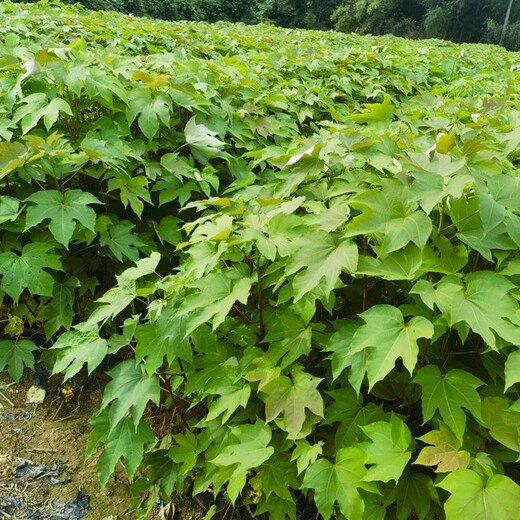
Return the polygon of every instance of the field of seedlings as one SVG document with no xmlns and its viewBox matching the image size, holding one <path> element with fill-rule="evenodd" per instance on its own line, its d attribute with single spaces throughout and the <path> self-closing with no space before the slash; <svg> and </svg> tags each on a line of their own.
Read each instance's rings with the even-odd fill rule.
<svg viewBox="0 0 520 520">
<path fill-rule="evenodd" d="M 26 381 L 33 370 L 47 370 L 54 380 L 75 386 L 77 380 L 103 382 L 103 393 L 90 420 L 86 449 L 88 464 L 95 462 L 101 487 L 124 470 L 132 488 L 131 510 L 144 519 L 157 505 L 194 496 L 205 506 L 205 519 L 257 518 L 275 520 L 345 519 L 350 520 L 511 520 L 518 518 L 520 405 L 520 55 L 492 46 L 411 40 L 219 23 L 169 22 L 91 11 L 53 1 L 27 4 L 0 3 L 0 366 L 15 382 Z"/>
</svg>

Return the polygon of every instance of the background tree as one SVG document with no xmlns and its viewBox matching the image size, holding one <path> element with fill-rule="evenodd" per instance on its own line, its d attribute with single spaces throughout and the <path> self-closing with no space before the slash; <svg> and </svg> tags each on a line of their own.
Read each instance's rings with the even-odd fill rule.
<svg viewBox="0 0 520 520">
<path fill-rule="evenodd" d="M 420 2 L 413 0 L 409 1 L 403 0 L 346 0 L 333 11 L 332 18 L 337 31 L 378 34 L 390 33 L 400 36 L 418 37 L 422 35 L 421 20 L 424 10 Z"/>
</svg>

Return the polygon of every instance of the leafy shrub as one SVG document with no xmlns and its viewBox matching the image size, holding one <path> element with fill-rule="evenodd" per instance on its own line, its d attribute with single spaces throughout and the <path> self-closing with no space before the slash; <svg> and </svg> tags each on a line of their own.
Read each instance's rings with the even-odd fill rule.
<svg viewBox="0 0 520 520">
<path fill-rule="evenodd" d="M 18 381 L 37 353 L 67 379 L 84 369 L 90 374 L 109 359 L 110 378 L 86 448 L 89 456 L 102 446 L 97 468 L 103 486 L 123 458 L 141 516 L 147 514 L 157 494 L 210 492 L 273 519 L 295 518 L 306 497 L 325 518 L 514 518 L 519 498 L 518 472 L 520 312 L 518 303 L 520 226 L 518 72 L 516 56 L 496 47 L 424 42 L 224 24 L 170 23 L 113 15 L 109 21 L 78 7 L 22 6 L 6 2 L 1 5 L 0 134 L 1 313 L 6 337 L 0 341 L 0 364 Z"/>
</svg>

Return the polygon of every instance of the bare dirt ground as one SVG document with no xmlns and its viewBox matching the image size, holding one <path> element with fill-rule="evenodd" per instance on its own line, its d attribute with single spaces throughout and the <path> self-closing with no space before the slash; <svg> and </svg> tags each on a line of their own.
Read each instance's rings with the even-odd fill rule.
<svg viewBox="0 0 520 520">
<path fill-rule="evenodd" d="M 88 419 L 99 409 L 102 397 L 103 383 L 107 381 L 103 373 L 76 382 L 73 387 L 63 386 L 58 378 L 43 377 L 43 382 L 48 384 L 43 402 L 37 404 L 30 402 L 35 397 L 31 392 L 41 392 L 35 384 L 34 374 L 30 375 L 26 372 L 20 384 L 13 383 L 6 373 L 0 372 L 0 520 L 124 520 L 134 520 L 139 515 L 129 509 L 130 499 L 130 487 L 123 467 L 119 464 L 105 489 L 101 491 L 95 469 L 96 457 L 85 461 L 84 456 L 87 436 L 90 430 Z M 168 505 L 156 508 L 148 520 L 202 520 L 208 512 L 213 502 L 209 494 L 203 499 L 191 498 L 187 495 L 172 498 L 172 508 L 168 510 Z M 234 510 L 229 504 L 221 502 L 213 520 L 237 520 L 254 516 L 247 510 Z"/>
<path fill-rule="evenodd" d="M 89 428 L 88 419 L 96 410 L 101 400 L 101 388 L 94 386 L 76 388 L 72 396 L 55 382 L 50 382 L 43 403 L 38 405 L 27 402 L 27 393 L 32 385 L 27 378 L 18 385 L 12 384 L 6 374 L 0 373 L 0 519 L 48 520 L 75 519 L 80 515 L 89 520 L 117 520 L 136 517 L 128 508 L 130 496 L 129 486 L 120 467 L 103 492 L 100 489 L 95 470 L 95 460 L 84 461 L 85 444 Z"/>
</svg>

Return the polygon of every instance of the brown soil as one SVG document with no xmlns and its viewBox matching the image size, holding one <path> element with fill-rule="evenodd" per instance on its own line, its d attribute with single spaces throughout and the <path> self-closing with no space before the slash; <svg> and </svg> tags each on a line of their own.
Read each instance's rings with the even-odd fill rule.
<svg viewBox="0 0 520 520">
<path fill-rule="evenodd" d="M 89 428 L 88 419 L 97 409 L 101 400 L 101 391 L 99 387 L 89 388 L 85 386 L 74 389 L 74 394 L 67 400 L 62 393 L 62 389 L 56 382 L 49 384 L 43 404 L 35 405 L 27 402 L 27 392 L 31 385 L 28 381 L 15 386 L 5 374 L 0 373 L 0 415 L 0 439 L 0 497 L 13 497 L 21 503 L 14 513 L 0 510 L 0 518 L 21 519 L 32 509 L 52 515 L 51 501 L 68 502 L 73 501 L 80 490 L 89 498 L 90 509 L 84 518 L 91 520 L 117 520 L 136 517 L 128 509 L 130 497 L 129 487 L 123 469 L 119 467 L 104 491 L 100 490 L 95 469 L 95 460 L 84 461 L 85 444 Z M 45 477 L 33 479 L 29 477 L 15 477 L 15 469 L 21 458 L 33 464 L 49 466 L 57 462 L 62 470 L 57 478 L 70 477 L 70 482 L 51 486 Z M 16 417 L 5 420 L 6 414 L 12 414 Z"/>
<path fill-rule="evenodd" d="M 59 378 L 51 377 L 43 403 L 38 405 L 27 402 L 28 393 L 34 386 L 26 373 L 20 384 L 13 383 L 6 373 L 0 371 L 0 520 L 52 520 L 56 517 L 52 506 L 54 501 L 68 503 L 75 500 L 79 491 L 88 497 L 90 508 L 83 518 L 87 520 L 135 520 L 138 515 L 129 509 L 130 499 L 130 487 L 123 467 L 120 463 L 104 490 L 100 489 L 95 467 L 96 456 L 86 461 L 84 456 L 87 436 L 90 430 L 89 419 L 99 408 L 102 397 L 103 386 L 108 380 L 102 373 L 75 382 L 74 388 L 61 385 Z M 185 496 L 175 496 L 172 500 L 172 510 L 157 508 L 147 520 L 202 520 L 208 512 L 213 502 L 211 495 L 192 498 Z M 70 477 L 70 481 L 62 484 L 50 485 L 47 474 L 35 479 L 29 476 L 17 477 L 15 471 L 22 458 L 34 465 L 50 467 L 58 463 L 60 470 L 56 478 Z M 224 501 L 218 503 L 218 510 L 213 519 L 234 520 L 254 517 L 249 510 L 235 510 Z M 5 497 L 16 499 L 20 503 L 14 511 L 5 509 Z M 27 515 L 36 510 L 36 515 Z"/>
</svg>

